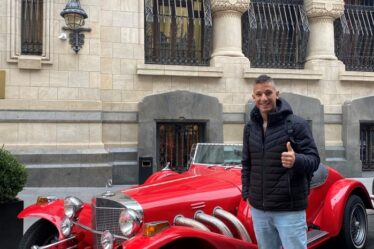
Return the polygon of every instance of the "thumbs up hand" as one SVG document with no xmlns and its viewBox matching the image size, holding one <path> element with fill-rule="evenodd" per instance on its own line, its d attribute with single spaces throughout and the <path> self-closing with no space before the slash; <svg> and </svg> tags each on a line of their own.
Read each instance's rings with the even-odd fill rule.
<svg viewBox="0 0 374 249">
<path fill-rule="evenodd" d="M 292 147 L 290 142 L 287 142 L 286 148 L 287 146 L 287 151 L 282 153 L 281 156 L 281 158 L 282 166 L 286 168 L 292 168 L 294 164 L 295 160 L 295 153 Z"/>
</svg>

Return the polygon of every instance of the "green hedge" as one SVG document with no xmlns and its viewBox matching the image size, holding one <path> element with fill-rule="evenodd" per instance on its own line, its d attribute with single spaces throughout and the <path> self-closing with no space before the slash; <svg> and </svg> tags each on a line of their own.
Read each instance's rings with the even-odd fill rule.
<svg viewBox="0 0 374 249">
<path fill-rule="evenodd" d="M 11 153 L 3 148 L 0 148 L 0 203 L 4 203 L 9 202 L 15 200 L 18 193 L 22 190 L 26 183 L 27 178 L 27 174 L 25 166 L 19 162 Z"/>
</svg>

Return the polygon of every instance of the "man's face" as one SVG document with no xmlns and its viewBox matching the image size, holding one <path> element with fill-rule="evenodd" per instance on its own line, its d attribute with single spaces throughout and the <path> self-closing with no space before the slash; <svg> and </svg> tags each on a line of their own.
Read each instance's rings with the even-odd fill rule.
<svg viewBox="0 0 374 249">
<path fill-rule="evenodd" d="M 257 108 L 260 110 L 261 114 L 265 114 L 266 115 L 270 112 L 276 109 L 276 100 L 280 92 L 276 90 L 276 89 L 272 83 L 262 83 L 258 84 L 255 84 L 252 95 L 254 101 Z"/>
</svg>

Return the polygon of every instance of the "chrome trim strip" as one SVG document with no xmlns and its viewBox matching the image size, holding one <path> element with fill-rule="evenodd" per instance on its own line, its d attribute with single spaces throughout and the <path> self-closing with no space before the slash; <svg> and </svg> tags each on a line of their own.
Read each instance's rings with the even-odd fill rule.
<svg viewBox="0 0 374 249">
<path fill-rule="evenodd" d="M 105 232 L 103 231 L 98 231 L 91 228 L 82 224 L 73 221 L 73 224 L 78 226 L 85 230 L 86 230 L 94 234 L 101 235 Z M 112 234 L 115 239 L 129 240 L 129 238 L 128 237 Z"/>
<path fill-rule="evenodd" d="M 246 229 L 243 224 L 242 224 L 238 218 L 229 212 L 225 210 L 220 207 L 216 207 L 213 212 L 213 215 L 219 218 L 222 218 L 226 220 L 232 224 L 237 230 L 241 239 L 247 242 L 252 243 L 251 239 Z"/>
<path fill-rule="evenodd" d="M 194 217 L 196 220 L 208 223 L 217 228 L 223 235 L 233 238 L 233 235 L 230 230 L 222 221 L 215 217 L 210 215 L 205 214 L 203 211 L 199 211 L 195 213 L 195 217 Z"/>
<path fill-rule="evenodd" d="M 72 235 L 71 237 L 58 241 L 48 245 L 42 246 L 33 246 L 30 248 L 35 249 L 46 249 L 51 248 L 66 242 L 72 240 L 76 238 L 76 236 Z"/>
<path fill-rule="evenodd" d="M 174 219 L 174 225 L 185 226 L 195 228 L 203 231 L 210 232 L 209 228 L 208 228 L 203 224 L 193 219 L 187 218 L 182 215 L 177 215 Z"/>
</svg>

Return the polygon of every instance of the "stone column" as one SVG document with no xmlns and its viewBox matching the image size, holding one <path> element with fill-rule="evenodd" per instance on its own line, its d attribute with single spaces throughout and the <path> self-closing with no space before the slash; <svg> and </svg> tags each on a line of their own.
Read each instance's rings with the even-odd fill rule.
<svg viewBox="0 0 374 249">
<path fill-rule="evenodd" d="M 211 7 L 213 15 L 213 50 L 212 57 L 220 56 L 239 57 L 244 57 L 244 54 L 242 52 L 242 45 L 241 16 L 249 7 L 250 0 L 211 0 Z"/>
<path fill-rule="evenodd" d="M 315 60 L 338 60 L 335 54 L 334 37 L 334 27 L 333 23 L 335 19 L 339 18 L 344 12 L 344 0 L 305 0 L 304 3 L 305 10 L 308 17 L 310 28 L 310 34 L 309 38 L 307 56 L 306 60 L 307 62 Z"/>
</svg>

